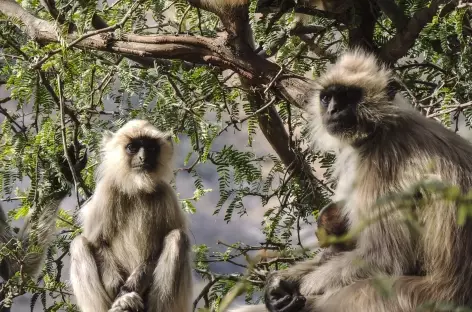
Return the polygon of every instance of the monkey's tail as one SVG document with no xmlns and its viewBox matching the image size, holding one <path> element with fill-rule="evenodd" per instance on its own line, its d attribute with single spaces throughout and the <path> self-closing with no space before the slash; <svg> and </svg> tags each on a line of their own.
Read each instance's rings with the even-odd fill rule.
<svg viewBox="0 0 472 312">
<path fill-rule="evenodd" d="M 17 238 L 21 243 L 25 254 L 21 262 L 12 260 L 9 261 L 9 277 L 12 277 L 16 272 L 20 271 L 28 276 L 35 277 L 41 268 L 45 260 L 47 250 L 53 238 L 55 230 L 55 222 L 60 204 L 63 198 L 50 198 L 41 205 L 37 205 L 33 211 L 26 218 L 25 223 L 18 235 Z"/>
</svg>

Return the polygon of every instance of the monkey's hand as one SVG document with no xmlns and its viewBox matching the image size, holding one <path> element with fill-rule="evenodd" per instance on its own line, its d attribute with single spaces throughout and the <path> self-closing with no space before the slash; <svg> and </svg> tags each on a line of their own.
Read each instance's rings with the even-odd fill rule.
<svg viewBox="0 0 472 312">
<path fill-rule="evenodd" d="M 108 310 L 108 312 L 143 312 L 144 310 L 144 305 L 143 301 L 141 297 L 138 293 L 134 292 L 129 292 L 131 293 L 126 293 L 123 295 L 117 298 L 112 305 L 111 309 Z"/>
<path fill-rule="evenodd" d="M 296 282 L 288 279 L 284 279 L 282 274 L 276 274 L 271 275 L 268 280 L 265 292 L 265 304 L 267 309 L 271 312 L 298 312 L 305 306 L 306 298 L 300 294 L 299 288 Z"/>
</svg>

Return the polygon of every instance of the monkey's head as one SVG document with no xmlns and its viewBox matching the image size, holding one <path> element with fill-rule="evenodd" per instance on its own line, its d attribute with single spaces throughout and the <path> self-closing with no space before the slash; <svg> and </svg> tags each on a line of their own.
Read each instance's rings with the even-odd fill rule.
<svg viewBox="0 0 472 312">
<path fill-rule="evenodd" d="M 336 63 L 319 78 L 315 94 L 309 109 L 313 119 L 313 140 L 319 143 L 319 148 L 328 149 L 335 149 L 348 145 L 358 144 L 375 132 L 384 121 L 385 117 L 395 112 L 395 107 L 392 103 L 392 97 L 389 87 L 389 83 L 392 79 L 389 70 L 379 64 L 374 56 L 358 49 L 348 52 L 341 56 Z"/>
<path fill-rule="evenodd" d="M 130 195 L 144 192 L 146 193 L 155 191 L 156 186 L 162 182 L 168 182 L 172 176 L 172 167 L 173 147 L 170 134 L 161 132 L 146 120 L 132 120 L 127 123 L 115 133 L 108 132 L 103 136 L 102 145 L 103 160 L 99 169 L 99 176 L 104 179 L 114 187 L 125 193 Z"/>
</svg>

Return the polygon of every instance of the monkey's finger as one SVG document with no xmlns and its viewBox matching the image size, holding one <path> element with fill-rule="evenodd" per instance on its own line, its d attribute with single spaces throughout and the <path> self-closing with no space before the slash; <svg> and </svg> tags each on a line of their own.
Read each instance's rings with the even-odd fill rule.
<svg viewBox="0 0 472 312">
<path fill-rule="evenodd" d="M 293 299 L 292 296 L 288 295 L 286 295 L 282 298 L 278 298 L 276 299 L 271 298 L 270 303 L 271 306 L 277 311 L 281 311 L 288 305 L 290 305 Z"/>
<path fill-rule="evenodd" d="M 132 293 L 127 293 L 116 300 L 115 301 L 112 306 L 108 311 L 109 312 L 139 312 L 143 311 L 144 307 L 144 305 L 141 297 L 135 292 L 130 292 Z"/>
</svg>

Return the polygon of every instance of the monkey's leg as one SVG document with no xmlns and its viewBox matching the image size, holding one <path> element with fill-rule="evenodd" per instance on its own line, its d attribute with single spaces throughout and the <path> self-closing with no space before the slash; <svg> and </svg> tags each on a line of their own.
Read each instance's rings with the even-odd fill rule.
<svg viewBox="0 0 472 312">
<path fill-rule="evenodd" d="M 111 305 L 112 301 L 104 288 L 99 276 L 97 264 L 90 247 L 90 245 L 86 238 L 80 235 L 78 236 L 72 241 L 70 250 L 71 256 L 71 273 L 70 278 L 73 290 L 76 297 L 77 303 L 82 312 L 106 312 Z"/>
<path fill-rule="evenodd" d="M 437 305 L 447 303 L 457 306 L 465 304 L 470 301 L 468 297 L 464 298 L 459 296 L 455 297 L 455 291 L 458 278 L 452 278 L 449 276 L 439 276 L 432 278 L 429 276 L 400 276 L 394 277 L 390 276 L 387 283 L 388 287 L 383 287 L 379 279 L 371 278 L 356 282 L 348 286 L 324 294 L 320 296 L 312 296 L 306 298 L 306 303 L 303 309 L 291 310 L 285 310 L 288 312 L 349 312 L 353 311 L 372 312 L 390 312 L 443 311 Z"/>
<path fill-rule="evenodd" d="M 162 251 L 159 257 L 157 265 L 153 273 L 153 282 L 148 297 L 147 307 L 149 312 L 165 311 L 168 312 L 184 312 L 191 311 L 192 289 L 192 278 L 190 252 L 190 242 L 186 232 L 181 229 L 172 230 L 165 238 Z"/>
</svg>

